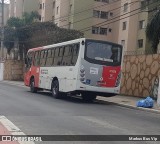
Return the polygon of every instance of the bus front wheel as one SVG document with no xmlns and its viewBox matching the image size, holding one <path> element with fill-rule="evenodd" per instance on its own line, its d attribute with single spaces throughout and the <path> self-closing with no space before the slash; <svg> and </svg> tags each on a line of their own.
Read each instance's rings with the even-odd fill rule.
<svg viewBox="0 0 160 144">
<path fill-rule="evenodd" d="M 82 96 L 83 101 L 88 102 L 93 102 L 96 98 L 97 96 L 93 94 L 87 93 L 83 93 Z"/>
<path fill-rule="evenodd" d="M 30 90 L 32 93 L 36 93 L 37 92 L 37 88 L 35 86 L 35 81 L 33 77 L 30 81 Z"/>
<path fill-rule="evenodd" d="M 51 92 L 52 90 L 52 96 L 57 99 L 60 98 L 59 85 L 59 84 L 58 80 L 54 80 L 52 83 L 52 87 Z"/>
</svg>

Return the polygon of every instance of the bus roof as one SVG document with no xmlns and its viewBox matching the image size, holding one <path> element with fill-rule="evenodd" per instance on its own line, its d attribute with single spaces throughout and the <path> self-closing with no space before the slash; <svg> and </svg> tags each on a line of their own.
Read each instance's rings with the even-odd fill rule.
<svg viewBox="0 0 160 144">
<path fill-rule="evenodd" d="M 120 46 L 119 44 L 114 43 L 106 41 L 92 39 L 81 38 L 73 40 L 60 43 L 49 45 L 35 48 L 29 49 L 29 53 L 31 51 L 36 51 L 43 50 L 55 47 L 60 46 L 71 44 L 80 42 L 84 40 L 84 41 L 87 40 L 91 40 L 95 41 L 99 42 L 97 41 L 102 42 L 107 42 L 111 44 L 119 45 Z"/>
<path fill-rule="evenodd" d="M 37 51 L 45 49 L 53 48 L 54 47 L 61 46 L 74 43 L 81 42 L 83 39 L 85 42 L 85 38 L 79 38 L 81 39 L 77 39 L 73 40 L 60 43 L 49 45 L 35 48 L 29 49 L 29 53 L 31 51 Z"/>
</svg>

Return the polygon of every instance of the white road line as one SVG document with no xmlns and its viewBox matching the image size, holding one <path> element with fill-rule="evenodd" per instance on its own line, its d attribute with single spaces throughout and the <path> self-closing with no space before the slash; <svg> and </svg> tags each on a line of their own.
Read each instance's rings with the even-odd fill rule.
<svg viewBox="0 0 160 144">
<path fill-rule="evenodd" d="M 23 136 L 27 135 L 24 133 L 16 126 L 4 116 L 0 116 L 0 123 L 2 123 L 2 124 L 11 134 L 12 135 L 25 135 Z M 18 141 L 19 144 L 36 144 L 33 142 L 26 142 Z"/>
</svg>

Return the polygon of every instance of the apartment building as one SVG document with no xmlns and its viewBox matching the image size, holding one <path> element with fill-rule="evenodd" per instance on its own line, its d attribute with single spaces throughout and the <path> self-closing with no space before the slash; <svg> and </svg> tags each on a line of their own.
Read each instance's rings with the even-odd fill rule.
<svg viewBox="0 0 160 144">
<path fill-rule="evenodd" d="M 58 26 L 63 28 L 81 30 L 79 31 L 83 32 L 86 38 L 91 38 L 100 40 L 104 40 L 118 43 L 124 46 L 125 51 L 147 51 L 151 49 L 151 43 L 147 40 L 146 35 L 146 27 L 149 20 L 152 16 L 154 11 L 152 11 L 157 5 L 160 1 L 158 0 L 39 0 L 39 12 L 41 16 L 41 21 L 52 21 Z M 158 3 L 151 4 L 156 1 Z"/>
<path fill-rule="evenodd" d="M 41 16 L 41 21 L 52 21 L 58 26 L 64 28 L 80 30 L 80 31 L 84 32 L 85 37 L 90 38 L 109 41 L 116 42 L 118 41 L 118 35 L 119 31 L 118 30 L 119 22 L 111 23 L 111 19 L 115 17 L 120 14 L 120 9 L 116 9 L 120 4 L 120 0 L 39 0 L 40 4 L 39 8 L 39 12 Z M 112 24 L 107 24 L 110 23 Z"/>
<path fill-rule="evenodd" d="M 21 18 L 24 12 L 28 12 L 37 11 L 39 10 L 39 0 L 10 0 L 9 15 L 9 17 L 19 17 Z"/>
<path fill-rule="evenodd" d="M 152 51 L 151 42 L 147 39 L 146 34 L 146 27 L 148 23 L 151 19 L 153 17 L 154 13 L 156 13 L 160 6 L 160 1 L 158 0 L 142 0 L 139 5 L 140 9 L 140 13 L 138 15 L 138 20 L 137 37 L 137 47 L 136 45 L 137 49 L 135 50 L 140 51 L 145 51 L 150 53 Z M 160 44 L 159 47 L 160 49 Z"/>
<path fill-rule="evenodd" d="M 9 4 L 4 4 L 4 23 L 5 25 L 9 17 Z M 0 3 L 0 27 L 2 23 L 2 7 Z"/>
</svg>

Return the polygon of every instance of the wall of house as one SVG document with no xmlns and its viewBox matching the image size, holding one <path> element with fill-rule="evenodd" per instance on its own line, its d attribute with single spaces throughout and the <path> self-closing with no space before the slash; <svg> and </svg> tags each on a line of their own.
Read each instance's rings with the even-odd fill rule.
<svg viewBox="0 0 160 144">
<path fill-rule="evenodd" d="M 151 95 L 155 97 L 155 91 L 158 91 L 155 89 L 155 85 L 159 82 L 157 80 L 160 75 L 160 54 L 155 54 L 153 55 L 148 55 L 130 56 L 124 56 L 124 60 L 122 72 L 122 73 L 121 94 L 128 95 L 144 97 Z"/>
<path fill-rule="evenodd" d="M 24 62 L 19 60 L 6 60 L 4 64 L 4 80 L 11 80 L 18 81 L 23 80 L 24 72 Z"/>
</svg>

